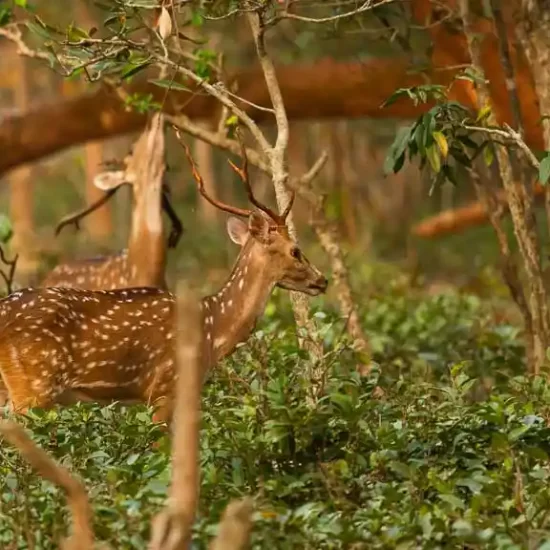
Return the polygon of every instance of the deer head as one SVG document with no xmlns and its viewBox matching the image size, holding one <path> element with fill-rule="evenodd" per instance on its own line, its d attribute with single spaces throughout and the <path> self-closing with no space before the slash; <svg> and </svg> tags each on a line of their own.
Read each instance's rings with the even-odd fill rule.
<svg viewBox="0 0 550 550">
<path fill-rule="evenodd" d="M 80 220 L 98 208 L 110 199 L 119 189 L 126 185 L 131 186 L 134 205 L 133 211 L 135 219 L 133 223 L 136 227 L 143 224 L 145 220 L 153 220 L 156 231 L 160 230 L 160 215 L 161 208 L 166 212 L 170 219 L 172 227 L 168 242 L 169 248 L 175 248 L 183 231 L 182 225 L 170 202 L 170 190 L 164 178 L 164 124 L 162 115 L 158 112 L 150 120 L 146 128 L 133 147 L 131 152 L 120 162 L 109 162 L 109 169 L 96 175 L 93 182 L 96 187 L 107 194 L 88 207 L 64 218 L 60 221 L 56 229 L 56 236 L 65 225 L 75 224 L 77 228 Z"/>
<path fill-rule="evenodd" d="M 229 218 L 227 225 L 228 234 L 233 242 L 248 250 L 249 257 L 254 259 L 256 265 L 265 265 L 272 278 L 272 282 L 277 286 L 289 290 L 302 292 L 314 296 L 325 292 L 328 282 L 321 272 L 312 265 L 289 234 L 286 225 L 282 225 L 261 211 L 251 211 L 246 222 L 234 217 Z"/>
<path fill-rule="evenodd" d="M 241 256 L 244 256 L 256 271 L 262 271 L 264 275 L 264 282 L 289 290 L 301 292 L 314 296 L 325 292 L 328 282 L 322 273 L 312 265 L 289 234 L 286 221 L 294 202 L 295 196 L 293 192 L 284 211 L 280 215 L 262 204 L 255 198 L 249 182 L 246 152 L 242 146 L 243 166 L 239 168 L 229 161 L 230 165 L 241 178 L 245 186 L 249 201 L 254 205 L 256 209 L 243 209 L 226 204 L 211 197 L 206 192 L 203 179 L 197 168 L 186 144 L 182 143 L 200 194 L 213 205 L 222 210 L 246 219 L 246 221 L 231 216 L 227 223 L 227 230 L 231 240 L 242 247 Z"/>
</svg>

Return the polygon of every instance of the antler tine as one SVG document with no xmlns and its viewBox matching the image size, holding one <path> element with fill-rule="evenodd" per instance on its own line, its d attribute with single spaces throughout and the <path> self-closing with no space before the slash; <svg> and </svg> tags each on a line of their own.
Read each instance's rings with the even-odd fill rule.
<svg viewBox="0 0 550 550">
<path fill-rule="evenodd" d="M 197 185 L 198 190 L 203 197 L 212 205 L 221 210 L 243 217 L 249 217 L 252 211 L 248 209 L 243 209 L 229 205 L 209 196 L 204 187 L 204 181 L 197 168 L 190 151 L 189 147 L 182 139 L 178 129 L 174 127 L 175 132 L 179 142 L 183 147 L 191 168 L 193 177 Z"/>
<path fill-rule="evenodd" d="M 171 231 L 168 240 L 168 248 L 175 248 L 177 245 L 183 232 L 183 226 L 169 199 L 170 195 L 170 189 L 165 185 L 163 186 L 162 201 L 162 207 L 170 219 L 171 223 Z"/>
<path fill-rule="evenodd" d="M 289 201 L 285 209 L 281 215 L 280 217 L 281 217 L 283 221 L 286 220 L 286 219 L 292 208 L 296 197 L 296 193 L 293 191 L 291 191 Z"/>
<path fill-rule="evenodd" d="M 56 227 L 55 232 L 55 236 L 58 236 L 63 227 L 70 224 L 74 223 L 76 228 L 79 229 L 79 221 L 87 215 L 96 210 L 110 199 L 116 192 L 120 187 L 119 186 L 106 192 L 105 195 L 87 207 L 63 218 Z"/>
<path fill-rule="evenodd" d="M 232 161 L 228 159 L 228 162 L 232 168 L 239 176 L 244 183 L 248 199 L 253 205 L 264 212 L 276 222 L 284 224 L 284 218 L 265 205 L 261 204 L 255 197 L 250 184 L 248 172 L 248 160 L 244 144 L 240 136 L 238 138 L 241 150 L 241 155 L 243 159 L 242 168 L 238 168 Z"/>
</svg>

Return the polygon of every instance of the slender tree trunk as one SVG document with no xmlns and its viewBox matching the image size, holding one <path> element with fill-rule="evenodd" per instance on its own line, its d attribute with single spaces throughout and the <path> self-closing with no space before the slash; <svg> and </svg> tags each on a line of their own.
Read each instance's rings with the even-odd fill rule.
<svg viewBox="0 0 550 550">
<path fill-rule="evenodd" d="M 197 162 L 203 176 L 205 189 L 208 194 L 213 197 L 217 197 L 216 184 L 216 175 L 214 167 L 213 154 L 212 146 L 204 141 L 196 139 L 194 149 Z M 208 224 L 216 223 L 219 218 L 219 210 L 214 207 L 207 201 L 199 197 L 198 202 L 199 217 L 203 223 Z"/>
<path fill-rule="evenodd" d="M 332 283 L 342 316 L 346 321 L 347 331 L 353 340 L 354 348 L 360 353 L 360 360 L 357 369 L 361 374 L 367 374 L 371 367 L 370 347 L 361 325 L 357 306 L 353 298 L 349 277 L 349 272 L 340 242 L 341 238 L 338 223 L 328 219 L 324 211 L 324 203 L 321 199 L 316 202 L 306 201 L 312 210 L 312 225 L 321 246 L 327 255 L 331 267 L 332 277 Z M 296 150 L 305 150 L 304 133 L 294 132 L 290 135 Z M 315 193 L 319 198 L 321 186 L 318 179 L 315 185 Z M 292 172 L 298 176 L 296 166 Z"/>
<path fill-rule="evenodd" d="M 550 150 L 550 107 L 550 9 L 541 6 L 537 0 L 521 0 L 519 8 L 515 14 L 515 34 L 531 66 L 534 83 L 539 102 L 540 112 L 546 117 L 541 120 L 545 150 Z M 550 235 L 550 186 L 545 187 L 545 206 L 548 230 Z"/>
<path fill-rule="evenodd" d="M 547 294 L 543 281 L 540 260 L 540 246 L 533 211 L 533 196 L 527 192 L 527 187 L 515 179 L 520 173 L 513 161 L 517 160 L 508 152 L 497 146 L 496 156 L 514 227 L 514 231 L 522 257 L 527 280 L 524 292 L 529 312 L 528 319 L 526 311 L 522 311 L 525 321 L 526 331 L 531 331 L 526 336 L 532 340 L 532 362 L 529 368 L 534 374 L 538 374 L 546 359 L 546 351 L 548 347 L 550 335 L 550 323 L 547 304 Z M 468 0 L 460 0 L 460 9 L 461 15 L 473 65 L 479 70 L 481 69 L 479 41 L 475 39 L 472 29 L 472 20 Z M 486 86 L 481 83 L 478 87 L 478 96 L 481 104 L 489 103 L 489 95 Z M 503 59 L 503 64 L 506 68 L 507 59 Z M 510 288 L 513 298 L 515 291 Z M 494 118 L 490 123 L 495 124 Z"/>
<path fill-rule="evenodd" d="M 351 198 L 350 187 L 353 183 L 353 172 L 351 164 L 350 143 L 350 133 L 347 121 L 337 121 L 332 132 L 332 149 L 334 153 L 335 165 L 335 177 L 334 184 L 338 194 L 340 221 L 343 233 L 347 242 L 354 244 L 357 242 L 357 231 L 354 208 Z"/>
<path fill-rule="evenodd" d="M 14 229 L 14 233 L 10 248 L 19 255 L 17 277 L 20 284 L 25 285 L 29 282 L 38 266 L 37 252 L 35 242 L 34 209 L 33 192 L 34 184 L 33 180 L 34 170 L 31 165 L 23 165 L 12 172 L 9 179 L 10 187 L 10 210 Z M 29 108 L 31 100 L 31 89 L 30 74 L 27 66 L 28 60 L 13 51 L 13 56 L 17 81 L 14 91 L 15 108 L 22 112 Z"/>
<path fill-rule="evenodd" d="M 86 200 L 88 204 L 95 202 L 104 196 L 105 192 L 97 188 L 94 184 L 94 178 L 101 170 L 100 164 L 103 160 L 103 145 L 102 141 L 91 141 L 84 145 L 85 189 Z M 87 232 L 94 241 L 101 244 L 106 243 L 113 233 L 112 213 L 110 204 L 106 203 L 86 217 L 84 221 L 84 226 Z M 96 24 L 85 0 L 79 0 L 76 5 L 76 15 L 81 24 L 88 28 L 92 28 Z M 83 81 L 80 91 L 85 91 L 88 85 Z"/>
</svg>

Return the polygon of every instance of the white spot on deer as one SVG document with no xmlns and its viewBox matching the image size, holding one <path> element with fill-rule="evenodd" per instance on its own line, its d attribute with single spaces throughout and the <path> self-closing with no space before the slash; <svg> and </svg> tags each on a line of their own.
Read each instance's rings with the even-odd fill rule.
<svg viewBox="0 0 550 550">
<path fill-rule="evenodd" d="M 244 279 L 241 278 L 239 281 L 238 286 L 240 290 L 242 290 L 244 285 Z"/>
</svg>

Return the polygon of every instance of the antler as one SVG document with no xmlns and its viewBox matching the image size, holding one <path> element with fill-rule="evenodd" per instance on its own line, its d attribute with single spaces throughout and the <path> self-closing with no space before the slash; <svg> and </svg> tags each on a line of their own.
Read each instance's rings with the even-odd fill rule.
<svg viewBox="0 0 550 550">
<path fill-rule="evenodd" d="M 268 207 L 259 202 L 254 195 L 250 183 L 248 175 L 248 160 L 243 142 L 239 139 L 243 160 L 243 164 L 241 168 L 237 167 L 230 159 L 228 162 L 232 168 L 240 177 L 245 187 L 249 201 L 256 207 L 268 215 L 272 220 L 281 225 L 285 225 L 285 221 L 292 207 L 296 195 L 293 191 L 290 200 L 282 214 L 278 214 Z M 178 140 L 184 149 L 200 194 L 209 202 L 214 206 L 222 210 L 244 217 L 248 217 L 253 211 L 249 209 L 243 209 L 229 205 L 211 197 L 207 193 L 204 186 L 204 181 L 198 170 L 190 152 L 189 146 L 182 140 L 179 129 L 173 126 Z"/>
<path fill-rule="evenodd" d="M 170 220 L 172 225 L 168 240 L 168 247 L 172 249 L 176 247 L 183 232 L 183 226 L 179 218 L 171 204 L 169 199 L 170 195 L 170 191 L 169 186 L 163 185 L 162 202 L 162 207 L 166 212 Z"/>
<path fill-rule="evenodd" d="M 109 200 L 116 192 L 121 187 L 119 186 L 106 192 L 105 195 L 89 206 L 70 215 L 64 217 L 57 225 L 55 231 L 55 236 L 58 236 L 63 227 L 70 224 L 74 224 L 78 231 L 80 228 L 79 223 L 82 218 L 96 210 Z"/>
</svg>

